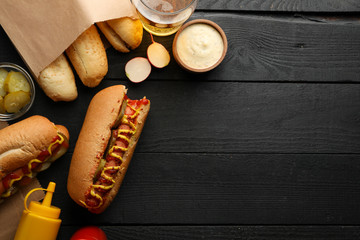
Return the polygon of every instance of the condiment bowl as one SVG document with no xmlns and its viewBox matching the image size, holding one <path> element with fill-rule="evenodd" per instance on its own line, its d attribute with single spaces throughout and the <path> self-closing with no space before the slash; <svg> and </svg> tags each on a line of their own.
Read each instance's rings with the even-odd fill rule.
<svg viewBox="0 0 360 240">
<path fill-rule="evenodd" d="M 188 71 L 196 73 L 200 73 L 207 72 L 215 68 L 222 62 L 225 57 L 227 50 L 228 45 L 226 36 L 222 28 L 217 24 L 212 21 L 205 19 L 197 19 L 188 22 L 182 26 L 176 34 L 173 41 L 172 49 L 174 58 L 179 65 L 184 69 Z M 213 32 L 211 36 L 216 36 L 216 38 L 208 39 L 204 38 L 205 33 L 199 37 L 194 37 L 191 41 L 187 41 L 187 43 L 192 42 L 194 46 L 205 47 L 211 46 L 212 44 L 216 42 L 223 46 L 221 53 L 219 49 L 215 55 L 208 49 L 199 49 L 199 52 L 204 53 L 202 52 L 210 51 L 209 56 L 215 58 L 210 61 L 200 66 L 196 63 L 201 61 L 202 58 L 187 60 L 198 53 L 189 51 L 197 51 L 188 44 L 183 48 L 180 46 L 185 45 L 181 43 L 182 39 L 185 38 L 185 34 L 182 34 L 191 26 L 196 26 L 211 26 L 206 28 Z M 188 51 L 188 57 L 184 57 L 184 51 Z M 203 55 L 202 59 L 206 60 L 209 57 L 203 57 L 207 55 Z M 213 31 L 214 28 L 217 31 Z M 185 47 L 188 50 L 184 50 Z M 192 37 L 191 35 L 188 36 Z M 218 32 L 218 34 L 215 33 Z M 211 47 L 214 48 L 214 46 Z M 191 48 L 191 50 L 188 49 Z"/>
<path fill-rule="evenodd" d="M 35 87 L 34 82 L 32 78 L 28 72 L 17 64 L 5 62 L 1 62 L 0 64 L 0 68 L 2 68 L 8 71 L 8 72 L 13 71 L 19 72 L 25 77 L 28 82 L 30 86 L 30 101 L 23 107 L 17 112 L 13 113 L 0 113 L 0 121 L 9 121 L 14 120 L 24 115 L 32 107 L 35 97 Z"/>
</svg>

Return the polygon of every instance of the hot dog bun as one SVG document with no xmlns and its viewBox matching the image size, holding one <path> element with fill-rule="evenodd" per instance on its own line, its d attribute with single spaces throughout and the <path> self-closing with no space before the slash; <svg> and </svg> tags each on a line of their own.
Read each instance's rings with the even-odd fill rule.
<svg viewBox="0 0 360 240">
<path fill-rule="evenodd" d="M 43 151 L 48 147 L 60 131 L 63 134 L 69 139 L 69 133 L 64 126 L 56 126 L 46 118 L 41 116 L 36 115 L 11 125 L 5 128 L 0 130 L 0 177 L 2 178 L 7 174 L 27 164 L 30 160 L 34 159 Z"/>
<path fill-rule="evenodd" d="M 102 22 L 97 23 L 97 25 L 101 31 L 113 47 L 117 50 L 125 53 L 136 48 L 141 44 L 143 35 L 143 28 L 140 19 L 133 19 L 129 17 L 121 17 L 123 18 L 114 19 Z"/>
<path fill-rule="evenodd" d="M 48 97 L 55 101 L 55 102 L 60 101 L 72 101 L 76 99 L 78 95 L 77 88 L 75 82 L 75 78 L 71 67 L 64 54 L 61 54 L 58 58 L 42 71 L 37 79 L 38 83 Z"/>
<path fill-rule="evenodd" d="M 106 21 L 104 22 L 100 22 L 96 23 L 99 28 L 109 42 L 117 51 L 125 53 L 130 52 L 130 50 L 126 45 L 126 44 L 116 33 L 108 24 Z"/>
<path fill-rule="evenodd" d="M 94 24 L 87 29 L 66 49 L 66 53 L 69 58 L 79 77 L 85 86 L 91 87 L 95 87 L 99 85 L 101 81 L 107 73 L 108 69 L 108 64 L 106 52 L 103 43 L 97 30 Z"/>
<path fill-rule="evenodd" d="M 68 130 L 65 126 L 61 125 L 55 125 L 56 128 L 58 133 L 60 133 L 64 135 L 67 139 L 68 140 L 70 139 L 70 135 Z"/>
<path fill-rule="evenodd" d="M 116 85 L 105 89 L 96 94 L 91 101 L 86 114 L 83 125 L 78 138 L 72 158 L 69 173 L 67 186 L 68 192 L 72 199 L 81 206 L 86 207 L 83 202 L 86 202 L 86 195 L 93 183 L 94 176 L 101 159 L 105 157 L 105 153 L 111 134 L 111 129 L 113 128 L 119 114 L 121 106 L 125 98 L 126 90 L 124 86 L 120 85 Z M 104 198 L 104 203 L 99 207 L 88 210 L 94 213 L 101 213 L 106 209 L 116 195 L 119 189 L 129 164 L 142 130 L 150 108 L 150 103 L 143 106 L 139 113 L 136 122 L 136 133 L 130 139 L 128 147 L 122 158 L 121 169 L 115 174 L 113 178 L 115 182 L 113 188 L 107 192 Z"/>
</svg>

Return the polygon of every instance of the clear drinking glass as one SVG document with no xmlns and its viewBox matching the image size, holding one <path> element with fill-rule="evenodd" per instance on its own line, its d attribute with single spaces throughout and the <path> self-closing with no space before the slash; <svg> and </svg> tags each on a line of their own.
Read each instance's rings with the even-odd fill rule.
<svg viewBox="0 0 360 240">
<path fill-rule="evenodd" d="M 154 35 L 161 36 L 167 36 L 172 34 L 176 32 L 182 25 L 192 14 L 196 7 L 198 0 L 131 0 L 136 9 L 140 19 L 143 25 L 144 29 Z"/>
</svg>

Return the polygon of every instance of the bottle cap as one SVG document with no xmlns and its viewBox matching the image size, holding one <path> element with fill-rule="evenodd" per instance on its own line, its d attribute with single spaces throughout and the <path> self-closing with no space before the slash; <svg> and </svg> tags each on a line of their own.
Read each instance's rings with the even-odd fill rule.
<svg viewBox="0 0 360 240">
<path fill-rule="evenodd" d="M 51 205 L 51 203 L 56 184 L 54 182 L 50 182 L 46 191 L 47 192 L 44 199 L 41 203 L 35 201 L 31 201 L 29 205 L 29 208 L 27 208 L 26 203 L 27 198 L 30 193 L 26 196 L 25 203 L 25 209 L 29 212 L 45 217 L 57 219 L 60 215 L 61 209 L 57 207 Z"/>
</svg>

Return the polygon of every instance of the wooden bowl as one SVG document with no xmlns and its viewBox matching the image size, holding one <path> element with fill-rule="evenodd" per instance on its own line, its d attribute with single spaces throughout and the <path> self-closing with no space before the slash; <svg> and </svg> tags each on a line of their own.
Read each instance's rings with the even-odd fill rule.
<svg viewBox="0 0 360 240">
<path fill-rule="evenodd" d="M 220 26 L 213 22 L 209 20 L 205 19 L 197 19 L 188 22 L 182 26 L 176 34 L 174 38 L 173 44 L 172 47 L 173 55 L 177 63 L 184 69 L 191 72 L 198 73 L 206 72 L 211 70 L 218 66 L 223 60 L 226 54 L 227 50 L 227 45 L 228 45 L 226 36 L 224 32 Z M 195 24 L 206 24 L 212 27 L 216 30 L 217 30 L 220 35 L 222 39 L 223 46 L 223 50 L 221 55 L 216 62 L 209 66 L 202 68 L 195 67 L 185 63 L 181 58 L 178 51 L 177 44 L 180 34 L 188 27 Z"/>
</svg>

